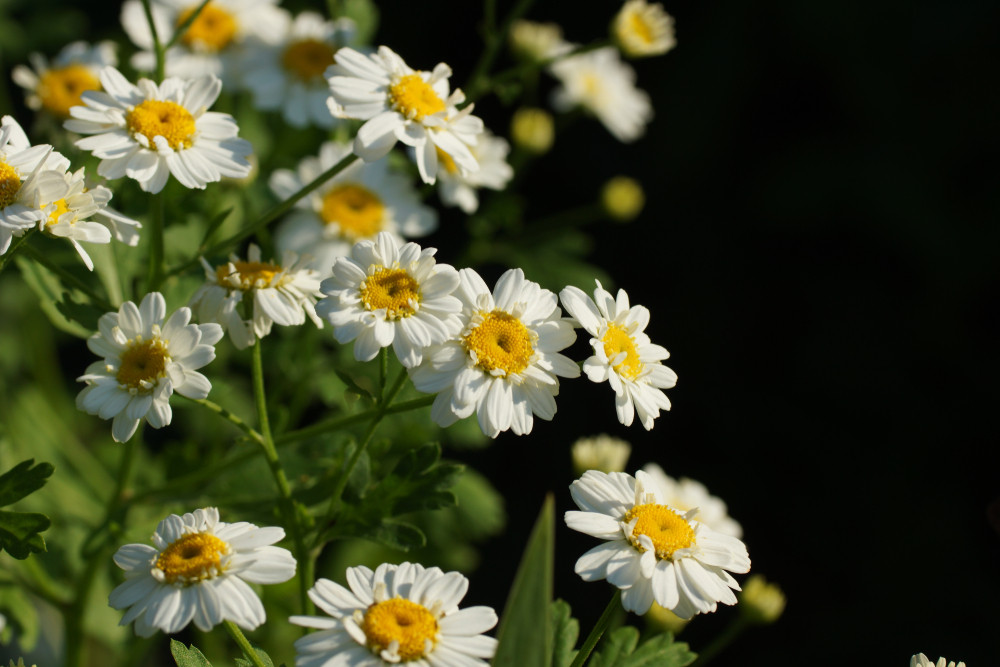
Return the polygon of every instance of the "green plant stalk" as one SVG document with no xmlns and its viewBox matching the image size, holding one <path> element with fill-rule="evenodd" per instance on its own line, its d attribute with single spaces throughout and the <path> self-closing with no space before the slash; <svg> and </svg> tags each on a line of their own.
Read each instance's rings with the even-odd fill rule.
<svg viewBox="0 0 1000 667">
<path fill-rule="evenodd" d="M 594 626 L 576 655 L 570 667 L 581 667 L 593 651 L 599 641 L 607 629 L 612 618 L 620 605 L 620 601 L 621 591 L 616 588 L 614 594 L 600 617 Z"/>
<path fill-rule="evenodd" d="M 162 193 L 153 194 L 150 237 L 150 251 L 147 286 L 147 292 L 157 291 L 163 278 L 164 242 L 164 199 Z"/>
<path fill-rule="evenodd" d="M 381 410 L 377 407 L 356 414 L 337 417 L 300 429 L 286 433 L 276 438 L 276 445 L 282 446 L 328 432 L 339 430 L 345 427 L 366 421 L 378 415 Z M 431 405 L 437 396 L 432 394 L 386 407 L 384 411 L 386 415 L 410 411 Z"/>
<path fill-rule="evenodd" d="M 172 37 L 164 46 L 164 51 L 170 48 L 178 42 L 201 13 L 204 8 L 211 0 L 203 0 L 187 17 L 176 29 Z"/>
<path fill-rule="evenodd" d="M 521 80 L 534 71 L 538 71 L 560 61 L 585 53 L 609 46 L 613 44 L 610 39 L 600 39 L 584 45 L 579 46 L 565 53 L 541 60 L 526 62 L 498 73 L 489 82 L 489 88 L 484 88 L 482 92 L 486 92 L 497 85 L 511 81 Z"/>
<path fill-rule="evenodd" d="M 264 445 L 265 443 L 263 436 L 240 418 L 224 408 L 213 402 L 206 399 L 197 399 L 177 394 L 191 402 L 201 406 L 221 416 L 233 424 L 245 433 L 252 439 L 259 444 Z"/>
<path fill-rule="evenodd" d="M 37 229 L 32 228 L 19 237 L 15 237 L 10 244 L 6 253 L 0 256 L 0 273 L 5 268 L 8 263 L 12 260 L 17 251 L 36 230 Z"/>
<path fill-rule="evenodd" d="M 24 245 L 23 250 L 26 255 L 59 277 L 64 283 L 86 295 L 94 306 L 106 311 L 111 312 L 118 310 L 108 300 L 101 296 L 78 278 L 53 262 L 46 256 L 31 245 Z"/>
<path fill-rule="evenodd" d="M 482 83 L 487 77 L 489 71 L 498 56 L 513 23 L 527 12 L 534 0 L 519 0 L 506 17 L 498 30 L 488 32 L 484 37 L 485 42 L 484 49 L 465 88 L 467 92 L 467 102 L 472 101 L 479 96 L 486 87 Z M 486 6 L 487 19 L 491 24 L 496 9 Z"/>
<path fill-rule="evenodd" d="M 693 667 L 702 667 L 707 664 L 716 656 L 731 644 L 746 628 L 748 624 L 746 619 L 742 614 L 738 614 L 734 619 L 721 634 L 717 635 L 703 650 L 698 653 L 698 658 L 690 665 Z"/>
<path fill-rule="evenodd" d="M 222 623 L 229 634 L 240 648 L 249 661 L 256 667 L 267 667 L 238 626 L 230 620 L 226 620 Z"/>
<path fill-rule="evenodd" d="M 142 0 L 142 4 L 148 25 L 151 33 L 156 61 L 156 70 L 155 74 L 157 84 L 161 83 L 165 77 L 165 48 L 158 35 L 152 13 L 150 4 L 150 0 Z"/>
</svg>

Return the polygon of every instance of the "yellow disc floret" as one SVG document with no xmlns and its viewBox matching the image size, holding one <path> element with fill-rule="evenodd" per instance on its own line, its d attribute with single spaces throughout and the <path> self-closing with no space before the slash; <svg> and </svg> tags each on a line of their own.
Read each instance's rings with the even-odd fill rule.
<svg viewBox="0 0 1000 667">
<path fill-rule="evenodd" d="M 15 169 L 0 158 L 0 209 L 6 208 L 14 203 L 22 183 L 20 177 Z"/>
<path fill-rule="evenodd" d="M 52 203 L 57 207 L 50 213 L 48 218 L 45 223 L 47 227 L 57 224 L 59 222 L 59 218 L 64 214 L 70 212 L 65 199 L 60 199 Z M 75 222 L 75 218 L 71 223 Z"/>
<path fill-rule="evenodd" d="M 411 316 L 416 312 L 415 304 L 419 303 L 421 299 L 418 282 L 404 269 L 379 267 L 365 279 L 360 288 L 361 300 L 367 310 L 377 310 L 386 309 L 386 319 L 395 320 Z"/>
<path fill-rule="evenodd" d="M 69 109 L 74 106 L 82 105 L 81 94 L 88 90 L 100 90 L 101 86 L 99 81 L 90 69 L 83 65 L 75 63 L 64 67 L 50 69 L 41 75 L 36 92 L 44 108 L 63 118 L 69 117 Z"/>
<path fill-rule="evenodd" d="M 302 81 L 320 80 L 328 67 L 334 63 L 335 49 L 325 42 L 312 39 L 308 39 L 291 43 L 285 50 L 282 56 L 282 67 Z"/>
<path fill-rule="evenodd" d="M 158 338 L 144 340 L 142 336 L 138 336 L 129 342 L 128 346 L 121 356 L 120 365 L 116 378 L 119 384 L 134 389 L 144 388 L 153 383 L 159 378 L 166 376 L 166 366 L 170 358 L 166 345 Z"/>
<path fill-rule="evenodd" d="M 636 520 L 632 532 L 627 538 L 639 551 L 644 551 L 639 542 L 639 535 L 646 535 L 653 543 L 656 555 L 659 559 L 670 559 L 677 550 L 689 548 L 695 543 L 695 532 L 687 520 L 666 505 L 650 504 L 637 505 L 627 512 L 623 520 L 629 522 Z"/>
<path fill-rule="evenodd" d="M 170 101 L 146 100 L 127 112 L 125 116 L 127 128 L 132 135 L 143 135 L 147 140 L 150 148 L 154 148 L 154 137 L 162 135 L 172 149 L 190 148 L 196 129 L 195 120 L 191 113 L 181 105 Z"/>
<path fill-rule="evenodd" d="M 204 7 L 179 40 L 191 49 L 212 52 L 217 52 L 228 46 L 234 39 L 238 30 L 238 25 L 234 16 L 229 12 L 215 4 L 211 3 Z M 176 22 L 177 27 L 183 24 L 197 8 L 193 6 L 179 13 Z"/>
<path fill-rule="evenodd" d="M 398 642 L 397 652 L 402 662 L 408 662 L 426 656 L 428 640 L 432 649 L 438 633 L 437 619 L 428 609 L 419 604 L 403 598 L 397 597 L 370 605 L 365 613 L 361 626 L 367 638 L 367 645 L 373 652 L 378 653 L 390 647 L 393 642 Z"/>
<path fill-rule="evenodd" d="M 272 263 L 258 262 L 233 261 L 229 264 L 216 268 L 216 277 L 219 285 L 229 288 L 235 287 L 234 280 L 239 283 L 239 289 L 246 290 L 257 288 L 278 287 L 286 282 L 286 277 L 283 273 L 284 269 L 280 266 Z M 235 272 L 229 267 L 235 267 Z M 274 279 L 281 274 L 277 281 Z"/>
<path fill-rule="evenodd" d="M 462 340 L 464 346 L 474 357 L 478 366 L 491 374 L 503 376 L 520 373 L 529 365 L 534 352 L 533 341 L 536 336 L 515 316 L 500 309 L 482 315 L 483 321 L 472 329 Z"/>
<path fill-rule="evenodd" d="M 331 188 L 322 198 L 321 216 L 326 224 L 337 224 L 342 236 L 352 241 L 373 237 L 382 229 L 385 207 L 378 195 L 358 184 L 348 183 Z"/>
<path fill-rule="evenodd" d="M 614 323 L 610 323 L 605 334 L 601 338 L 605 354 L 610 361 L 624 351 L 626 357 L 612 367 L 625 379 L 634 380 L 639 376 L 643 369 L 634 340 L 624 328 Z"/>
<path fill-rule="evenodd" d="M 426 116 L 445 110 L 445 103 L 428 83 L 417 72 L 402 77 L 389 87 L 389 98 L 394 108 L 408 119 L 420 121 Z"/>
<path fill-rule="evenodd" d="M 230 552 L 230 546 L 224 541 L 209 533 L 189 533 L 174 541 L 158 556 L 155 565 L 163 574 L 164 580 L 168 583 L 192 584 L 218 576 L 222 570 L 222 557 Z"/>
</svg>

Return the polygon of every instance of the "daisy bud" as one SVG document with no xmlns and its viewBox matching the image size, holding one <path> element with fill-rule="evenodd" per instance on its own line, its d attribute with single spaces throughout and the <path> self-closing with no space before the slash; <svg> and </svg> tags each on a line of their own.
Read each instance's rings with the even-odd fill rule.
<svg viewBox="0 0 1000 667">
<path fill-rule="evenodd" d="M 554 125 L 552 116 L 545 110 L 534 108 L 521 108 L 514 113 L 511 122 L 511 137 L 515 144 L 526 151 L 535 154 L 543 154 L 550 150 L 554 141 Z"/>
</svg>

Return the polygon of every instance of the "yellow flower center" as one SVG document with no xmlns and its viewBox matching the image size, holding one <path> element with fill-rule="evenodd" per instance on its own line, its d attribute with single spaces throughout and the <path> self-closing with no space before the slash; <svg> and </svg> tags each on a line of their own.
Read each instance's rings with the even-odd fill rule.
<svg viewBox="0 0 1000 667">
<path fill-rule="evenodd" d="M 137 336 L 129 345 L 122 355 L 119 369 L 116 378 L 119 384 L 135 389 L 140 388 L 143 383 L 152 383 L 158 378 L 166 376 L 166 365 L 170 357 L 166 345 L 158 338 L 143 340 L 141 336 Z"/>
<path fill-rule="evenodd" d="M 425 647 L 428 640 L 433 644 L 438 634 L 438 624 L 434 615 L 422 605 L 399 597 L 368 606 L 361 626 L 366 636 L 368 648 L 377 653 L 388 648 L 393 641 L 398 642 L 398 653 L 402 662 L 408 662 L 425 656 Z"/>
<path fill-rule="evenodd" d="M 55 210 L 51 213 L 46 221 L 46 226 L 51 226 L 57 224 L 61 216 L 70 210 L 67 205 L 65 199 L 60 199 L 52 203 L 56 206 Z M 71 224 L 76 221 L 74 219 Z"/>
<path fill-rule="evenodd" d="M 230 548 L 227 543 L 214 535 L 207 533 L 189 533 L 174 541 L 158 556 L 155 567 L 163 572 L 166 583 L 175 583 L 190 584 L 213 578 L 219 574 L 222 556 L 229 553 Z"/>
<path fill-rule="evenodd" d="M 309 81 L 321 78 L 328 67 L 334 63 L 335 49 L 322 41 L 310 39 L 291 43 L 285 50 L 282 56 L 282 66 L 302 81 Z"/>
<path fill-rule="evenodd" d="M 643 15 L 637 11 L 632 11 L 627 14 L 627 31 L 640 40 L 647 44 L 651 44 L 656 40 L 656 36 L 653 31 L 651 26 L 645 21 Z"/>
<path fill-rule="evenodd" d="M 601 340 L 604 345 L 604 351 L 609 361 L 613 359 L 622 352 L 626 353 L 625 359 L 612 367 L 623 377 L 632 381 L 639 376 L 643 369 L 634 340 L 624 328 L 611 322 Z"/>
<path fill-rule="evenodd" d="M 364 187 L 356 184 L 343 184 L 333 188 L 323 196 L 321 216 L 326 224 L 338 224 L 341 235 L 352 241 L 374 237 L 382 228 L 385 207 L 378 195 Z"/>
<path fill-rule="evenodd" d="M 692 527 L 682 516 L 665 505 L 651 504 L 635 506 L 625 514 L 624 521 L 628 522 L 637 519 L 629 540 L 639 551 L 644 551 L 639 542 L 639 535 L 646 535 L 653 543 L 656 555 L 659 559 L 670 559 L 677 550 L 691 547 L 695 542 L 695 533 Z"/>
<path fill-rule="evenodd" d="M 387 319 L 396 320 L 413 315 L 417 310 L 410 302 L 420 303 L 421 298 L 418 282 L 404 269 L 392 269 L 380 267 L 371 275 L 366 278 L 360 288 L 360 294 L 366 310 L 376 310 L 385 309 Z"/>
<path fill-rule="evenodd" d="M 140 134 L 147 138 L 150 148 L 154 146 L 154 137 L 162 135 L 172 149 L 189 148 L 192 144 L 192 138 L 196 130 L 195 120 L 191 113 L 181 105 L 168 101 L 148 100 L 141 103 L 126 113 L 126 124 L 129 131 L 133 136 Z"/>
<path fill-rule="evenodd" d="M 442 111 L 446 108 L 445 102 L 441 99 L 430 85 L 417 72 L 402 77 L 389 87 L 389 99 L 394 108 L 407 118 L 419 121 L 426 116 Z"/>
<path fill-rule="evenodd" d="M 272 263 L 258 262 L 235 261 L 230 263 L 235 267 L 235 272 L 230 271 L 229 264 L 216 268 L 216 277 L 219 285 L 229 288 L 233 287 L 231 278 L 235 277 L 240 282 L 239 289 L 246 290 L 257 288 L 278 287 L 285 283 L 287 276 L 282 276 L 276 284 L 272 284 L 276 276 L 283 272 L 283 267 Z"/>
<path fill-rule="evenodd" d="M 50 111 L 62 117 L 69 117 L 69 109 L 73 106 L 82 105 L 81 94 L 88 90 L 101 90 L 100 82 L 90 69 L 78 63 L 74 63 L 61 68 L 53 68 L 42 74 L 36 91 L 44 107 Z"/>
<path fill-rule="evenodd" d="M 0 157 L 0 209 L 6 208 L 15 202 L 21 184 L 21 180 L 16 170 Z"/>
<path fill-rule="evenodd" d="M 213 52 L 217 52 L 225 48 L 233 41 L 238 29 L 237 21 L 232 14 L 216 5 L 211 3 L 204 7 L 180 39 L 188 48 Z M 193 6 L 181 12 L 178 16 L 175 27 L 180 27 L 197 8 Z"/>
<path fill-rule="evenodd" d="M 534 351 L 533 344 L 533 335 L 519 319 L 507 312 L 498 309 L 483 315 L 483 322 L 475 327 L 471 332 L 462 339 L 463 344 L 470 353 L 474 353 L 477 365 L 491 374 L 498 369 L 503 371 L 502 375 L 516 374 L 524 370 L 529 364 Z"/>
<path fill-rule="evenodd" d="M 439 161 L 446 172 L 450 174 L 455 174 L 459 171 L 456 164 L 450 155 L 439 148 L 436 148 L 437 156 Z"/>
</svg>

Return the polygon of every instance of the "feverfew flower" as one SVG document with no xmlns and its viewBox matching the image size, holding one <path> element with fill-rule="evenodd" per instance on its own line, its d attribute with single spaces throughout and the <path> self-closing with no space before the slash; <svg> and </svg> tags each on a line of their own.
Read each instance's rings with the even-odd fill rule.
<svg viewBox="0 0 1000 667">
<path fill-rule="evenodd" d="M 510 47 L 515 56 L 527 61 L 543 61 L 566 52 L 573 47 L 564 40 L 561 27 L 555 23 L 541 23 L 523 19 L 519 19 L 512 24 L 508 37 Z"/>
<path fill-rule="evenodd" d="M 666 492 L 646 472 L 638 471 L 635 478 L 625 473 L 607 473 L 591 470 L 570 485 L 572 498 L 581 511 L 567 511 L 564 518 L 569 528 L 607 541 L 580 556 L 574 570 L 586 581 L 607 580 L 621 590 L 622 605 L 628 611 L 645 615 L 654 601 L 683 619 L 689 619 L 695 614 L 716 611 L 718 601 L 731 606 L 738 601 L 732 589 L 741 590 L 729 572 L 744 573 L 750 570 L 750 562 L 745 545 L 738 539 L 715 531 L 694 519 L 694 511 L 684 513 L 666 504 Z"/>
<path fill-rule="evenodd" d="M 446 205 L 457 206 L 465 213 L 470 214 L 475 212 L 479 205 L 478 188 L 487 188 L 502 191 L 513 176 L 513 170 L 506 160 L 510 147 L 507 141 L 486 130 L 475 145 L 470 148 L 480 167 L 477 171 L 463 173 L 446 153 L 439 150 L 438 157 L 443 168 L 438 171 L 440 179 L 438 190 L 441 199 Z"/>
<path fill-rule="evenodd" d="M 549 421 L 556 412 L 555 398 L 559 389 L 558 377 L 579 377 L 579 369 L 575 362 L 558 352 L 572 344 L 576 337 L 572 325 L 562 317 L 555 294 L 526 279 L 520 269 L 507 270 L 498 280 L 492 293 L 478 274 L 473 269 L 461 269 L 460 284 L 455 293 L 462 302 L 462 328 L 459 335 L 426 351 L 423 364 L 409 371 L 417 390 L 438 394 L 432 406 L 432 419 L 445 427 L 476 412 L 481 430 L 491 438 L 508 429 L 519 435 L 529 433 L 533 425 L 533 415 Z"/>
<path fill-rule="evenodd" d="M 405 562 L 399 565 L 381 564 L 374 572 L 363 566 L 347 568 L 348 589 L 327 579 L 319 579 L 308 594 L 316 606 L 330 616 L 293 616 L 289 619 L 293 624 L 322 630 L 295 641 L 297 667 L 316 667 L 320 665 L 343 664 L 353 667 L 375 667 L 402 663 L 416 667 L 444 666 L 455 667 L 486 667 L 496 650 L 496 639 L 482 634 L 496 625 L 498 618 L 491 607 L 478 606 L 459 609 L 458 605 L 468 589 L 468 580 L 458 572 L 443 573 L 439 568 Z"/>
<path fill-rule="evenodd" d="M 437 216 L 434 210 L 422 204 L 410 178 L 393 172 L 385 160 L 366 164 L 355 162 L 298 202 L 292 212 L 279 227 L 275 235 L 276 246 L 283 250 L 292 250 L 305 257 L 308 267 L 318 270 L 324 278 L 329 276 L 336 258 L 348 255 L 355 243 L 364 240 L 374 240 L 380 232 L 389 232 L 401 245 L 404 237 L 419 237 L 429 233 L 437 227 Z M 280 199 L 286 199 L 352 153 L 349 144 L 326 142 L 321 147 L 317 157 L 306 157 L 300 162 L 296 171 L 278 170 L 272 174 L 268 185 Z"/>
<path fill-rule="evenodd" d="M 234 253 L 227 264 L 214 268 L 201 258 L 208 282 L 196 291 L 189 304 L 201 322 L 217 322 L 229 332 L 230 337 L 237 349 L 244 349 L 269 334 L 274 323 L 285 326 L 303 325 L 307 316 L 321 329 L 323 324 L 316 314 L 315 303 L 322 295 L 319 291 L 320 277 L 317 272 L 302 267 L 296 254 L 290 251 L 285 253 L 280 264 L 261 261 L 260 247 L 250 244 L 246 261 L 240 260 Z M 251 300 L 250 320 L 245 319 L 243 297 Z"/>
<path fill-rule="evenodd" d="M 663 502 L 681 512 L 696 510 L 695 519 L 716 531 L 737 538 L 742 538 L 742 526 L 729 516 L 726 504 L 721 498 L 711 495 L 702 483 L 688 478 L 675 479 L 666 474 L 657 463 L 649 463 L 642 468 L 664 493 Z"/>
<path fill-rule="evenodd" d="M 223 330 L 217 323 L 189 324 L 191 312 L 187 307 L 180 308 L 165 321 L 166 305 L 162 294 L 155 292 L 146 295 L 138 308 L 131 300 L 122 304 L 117 313 L 105 313 L 98 322 L 99 331 L 88 340 L 88 348 L 103 359 L 90 365 L 78 380 L 88 384 L 75 399 L 78 408 L 103 419 L 113 419 L 112 437 L 120 443 L 131 438 L 143 418 L 155 429 L 171 423 L 172 414 L 168 398 L 175 391 L 190 398 L 204 399 L 212 388 L 208 379 L 196 370 L 215 358 L 214 344 L 222 338 Z"/>
<path fill-rule="evenodd" d="M 664 9 L 660 3 L 649 4 L 646 0 L 627 0 L 613 20 L 611 26 L 611 35 L 624 55 L 635 58 L 665 54 L 676 45 L 673 19 Z"/>
<path fill-rule="evenodd" d="M 472 103 L 460 111 L 455 107 L 466 99 L 460 88 L 450 92 L 448 79 L 452 72 L 448 65 L 440 62 L 431 73 L 413 70 L 399 56 L 386 46 L 380 46 L 376 55 L 366 55 L 349 48 L 342 48 L 335 55 L 336 64 L 325 73 L 331 92 L 330 109 L 335 116 L 366 121 L 358 131 L 354 143 L 354 152 L 367 162 L 378 160 L 387 154 L 398 140 L 414 149 L 419 172 L 424 182 L 434 183 L 439 170 L 438 149 L 449 156 L 459 170 L 470 172 L 479 168 L 475 158 L 469 148 L 483 131 L 482 119 L 471 115 Z"/>
<path fill-rule="evenodd" d="M 71 108 L 71 118 L 63 124 L 67 130 L 92 136 L 77 140 L 76 146 L 101 158 L 97 172 L 106 178 L 115 179 L 127 176 L 138 181 L 143 191 L 156 193 L 163 189 L 170 173 L 185 187 L 203 189 L 207 183 L 220 181 L 222 177 L 241 178 L 249 175 L 251 166 L 246 158 L 252 151 L 251 143 L 237 137 L 238 127 L 231 115 L 206 111 L 216 100 L 221 90 L 221 81 L 211 74 L 192 80 L 167 78 L 159 86 L 150 79 L 140 79 L 137 86 L 132 84 L 116 69 L 109 67 L 101 71 L 100 78 L 105 92 L 88 92 L 83 95 L 84 106 Z"/>
<path fill-rule="evenodd" d="M 669 357 L 667 350 L 661 346 L 652 344 L 644 331 L 649 321 L 649 311 L 643 306 L 630 307 L 628 297 L 624 290 L 619 290 L 616 300 L 597 282 L 593 300 L 577 287 L 568 286 L 559 293 L 563 305 L 570 314 L 592 337 L 590 342 L 595 354 L 584 362 L 583 370 L 593 382 L 608 381 L 615 394 L 615 405 L 619 421 L 626 426 L 631 425 L 636 411 L 644 428 L 650 431 L 660 410 L 670 410 L 670 402 L 661 389 L 673 387 L 677 380 L 676 373 L 659 362 Z"/>
<path fill-rule="evenodd" d="M 334 63 L 334 55 L 340 47 L 351 43 L 356 28 L 352 19 L 342 18 L 335 21 L 327 21 L 318 13 L 306 11 L 296 17 L 287 31 L 276 44 L 249 48 L 243 65 L 243 86 L 253 94 L 254 106 L 264 110 L 281 110 L 283 118 L 290 125 L 297 128 L 313 125 L 323 128 L 331 128 L 336 122 L 327 104 L 330 91 L 323 75 L 326 69 Z"/>
<path fill-rule="evenodd" d="M 50 65 L 44 56 L 33 52 L 29 57 L 32 66 L 16 65 L 11 72 L 13 80 L 26 91 L 26 105 L 33 110 L 43 109 L 61 118 L 69 117 L 69 108 L 82 104 L 80 95 L 86 90 L 100 90 L 99 71 L 106 66 L 117 66 L 115 44 L 110 41 L 104 41 L 92 46 L 81 40 L 65 45 Z"/>
<path fill-rule="evenodd" d="M 295 575 L 296 561 L 287 549 L 271 546 L 285 537 L 281 527 L 260 527 L 246 522 L 228 523 L 220 521 L 217 508 L 210 507 L 180 516 L 172 514 L 160 522 L 152 538 L 153 547 L 143 544 L 126 544 L 114 554 L 114 562 L 125 571 L 126 580 L 109 594 L 109 605 L 116 609 L 128 609 L 119 624 L 125 626 L 134 620 L 136 635 L 148 637 L 160 630 L 167 634 L 177 633 L 193 621 L 196 627 L 206 632 L 224 621 L 231 621 L 247 630 L 253 630 L 265 621 L 265 611 L 259 597 L 248 584 L 274 584 L 287 581 Z"/>
<path fill-rule="evenodd" d="M 459 283 L 458 272 L 451 266 L 434 262 L 435 248 L 422 249 L 413 242 L 399 246 L 393 236 L 383 232 L 373 241 L 363 241 L 354 246 L 350 257 L 339 257 L 334 264 L 332 277 L 322 281 L 321 290 L 326 296 L 317 306 L 317 312 L 334 326 L 334 337 L 342 344 L 354 340 L 354 357 L 361 362 L 374 359 L 380 348 L 391 346 L 403 366 L 411 368 L 421 363 L 426 347 L 442 343 L 458 333 L 462 322 L 457 318 L 463 304 L 452 295 Z"/>
<path fill-rule="evenodd" d="M 618 50 L 612 46 L 567 57 L 551 64 L 549 70 L 562 84 L 553 94 L 553 104 L 559 111 L 567 111 L 577 106 L 581 106 L 593 113 L 619 141 L 628 142 L 636 140 L 644 133 L 646 124 L 652 119 L 653 111 L 648 94 L 635 86 L 636 75 L 633 68 L 621 60 Z"/>
<path fill-rule="evenodd" d="M 922 653 L 911 656 L 910 667 L 965 667 L 965 662 L 960 662 L 956 664 L 954 661 L 948 661 L 943 657 L 941 657 L 935 662 L 928 658 Z"/>
<path fill-rule="evenodd" d="M 603 472 L 620 472 L 625 470 L 625 466 L 631 453 L 631 445 L 622 439 L 603 434 L 597 436 L 579 439 L 571 446 L 571 452 L 573 467 L 578 475 L 589 470 L 599 470 Z"/>
</svg>

